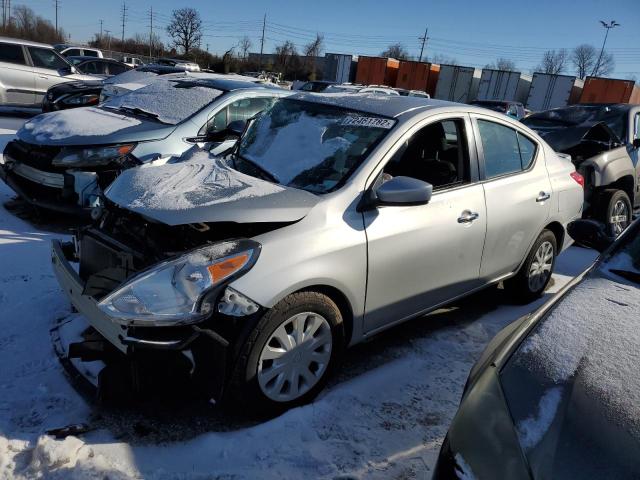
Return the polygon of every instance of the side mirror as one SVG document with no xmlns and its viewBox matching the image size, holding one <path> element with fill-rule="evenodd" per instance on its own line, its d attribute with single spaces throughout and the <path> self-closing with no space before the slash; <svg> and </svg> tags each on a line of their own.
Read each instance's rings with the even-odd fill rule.
<svg viewBox="0 0 640 480">
<path fill-rule="evenodd" d="M 225 129 L 213 132 L 207 132 L 206 134 L 193 137 L 184 138 L 186 142 L 193 143 L 222 142 L 228 139 L 236 139 L 240 138 L 245 129 L 246 123 L 244 120 L 238 120 L 229 123 Z"/>
<path fill-rule="evenodd" d="M 410 177 L 399 176 L 391 179 L 381 185 L 374 191 L 379 204 L 384 205 L 418 205 L 427 204 L 431 199 L 433 188 L 432 184 Z"/>
<path fill-rule="evenodd" d="M 600 223 L 593 220 L 585 219 L 580 219 L 569 223 L 567 227 L 567 230 L 569 234 L 578 244 L 595 249 L 599 252 L 605 251 L 616 239 L 606 234 L 604 226 Z"/>
<path fill-rule="evenodd" d="M 640 149 L 640 138 L 635 138 L 637 139 L 634 139 L 632 144 L 634 149 Z"/>
</svg>

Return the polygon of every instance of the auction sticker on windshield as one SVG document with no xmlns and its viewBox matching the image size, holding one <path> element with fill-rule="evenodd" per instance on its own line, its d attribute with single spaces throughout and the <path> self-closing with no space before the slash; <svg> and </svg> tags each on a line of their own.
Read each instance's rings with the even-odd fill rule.
<svg viewBox="0 0 640 480">
<path fill-rule="evenodd" d="M 376 117 L 354 116 L 346 116 L 341 123 L 341 125 L 348 126 L 356 126 L 374 128 L 378 128 L 391 129 L 394 125 L 394 120 L 383 118 Z"/>
</svg>

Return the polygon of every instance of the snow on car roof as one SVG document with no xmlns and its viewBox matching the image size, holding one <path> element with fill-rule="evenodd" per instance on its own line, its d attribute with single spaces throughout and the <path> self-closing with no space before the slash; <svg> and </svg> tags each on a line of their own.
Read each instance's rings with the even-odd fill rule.
<svg viewBox="0 0 640 480">
<path fill-rule="evenodd" d="M 452 102 L 431 99 L 420 97 L 412 97 L 396 95 L 383 96 L 374 94 L 362 93 L 305 93 L 293 94 L 290 99 L 307 101 L 337 106 L 348 109 L 371 113 L 394 118 L 411 111 L 448 106 L 458 106 L 459 104 Z"/>
</svg>

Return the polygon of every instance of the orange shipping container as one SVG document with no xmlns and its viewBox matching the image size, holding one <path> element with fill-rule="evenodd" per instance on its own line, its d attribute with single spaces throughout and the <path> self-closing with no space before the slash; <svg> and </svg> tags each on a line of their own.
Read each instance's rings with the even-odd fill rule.
<svg viewBox="0 0 640 480">
<path fill-rule="evenodd" d="M 439 65 L 435 65 L 428 63 L 412 61 L 400 61 L 397 80 L 395 86 L 399 88 L 424 91 L 432 95 L 435 93 L 435 86 L 437 82 L 437 78 L 439 71 Z"/>
<path fill-rule="evenodd" d="M 585 81 L 584 86 L 579 103 L 625 103 L 640 104 L 640 89 L 636 86 L 634 81 L 628 80 L 611 79 L 598 77 L 588 77 Z"/>
<path fill-rule="evenodd" d="M 366 85 L 380 85 L 395 86 L 399 64 L 398 60 L 390 58 L 379 57 L 359 56 L 357 66 L 356 79 L 356 83 Z"/>
</svg>

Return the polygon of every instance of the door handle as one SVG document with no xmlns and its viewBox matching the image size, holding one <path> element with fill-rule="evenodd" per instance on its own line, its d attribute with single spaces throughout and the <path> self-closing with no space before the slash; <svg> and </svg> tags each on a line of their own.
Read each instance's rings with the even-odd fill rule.
<svg viewBox="0 0 640 480">
<path fill-rule="evenodd" d="M 543 202 L 551 198 L 551 194 L 547 193 L 548 192 L 541 191 L 536 199 L 536 202 Z"/>
<path fill-rule="evenodd" d="M 457 221 L 462 224 L 466 223 L 470 223 L 479 218 L 479 214 L 475 212 L 472 212 L 468 210 L 464 210 L 466 211 L 463 211 L 460 217 L 458 217 Z"/>
</svg>

